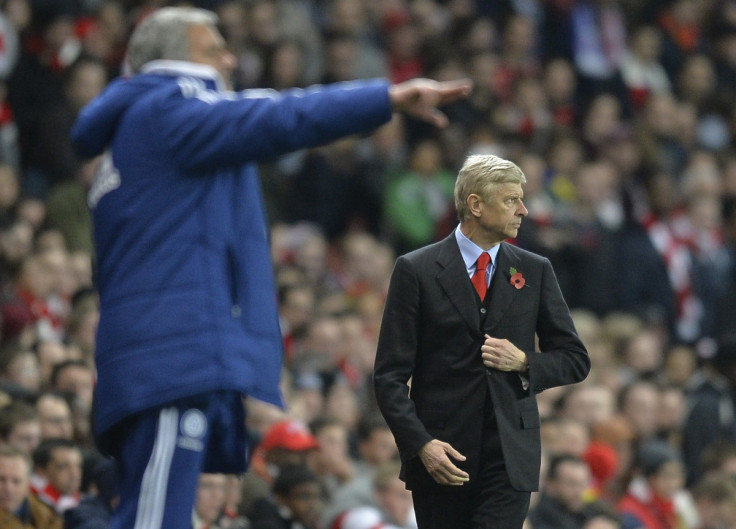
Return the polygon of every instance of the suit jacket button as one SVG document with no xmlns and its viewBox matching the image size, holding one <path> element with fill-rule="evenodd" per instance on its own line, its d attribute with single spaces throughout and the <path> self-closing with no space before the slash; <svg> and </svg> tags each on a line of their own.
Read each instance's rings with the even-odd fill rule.
<svg viewBox="0 0 736 529">
<path fill-rule="evenodd" d="M 486 313 L 486 309 L 485 308 L 481 308 L 480 311 L 483 315 L 484 314 Z"/>
</svg>

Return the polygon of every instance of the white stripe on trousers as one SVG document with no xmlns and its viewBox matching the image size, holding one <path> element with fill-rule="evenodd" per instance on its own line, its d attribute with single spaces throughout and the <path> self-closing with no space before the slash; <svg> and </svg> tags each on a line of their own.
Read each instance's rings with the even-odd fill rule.
<svg viewBox="0 0 736 529">
<path fill-rule="evenodd" d="M 143 476 L 136 515 L 136 521 L 134 529 L 161 529 L 166 502 L 166 494 L 171 466 L 176 445 L 178 430 L 178 408 L 164 408 L 160 412 L 155 439 L 151 456 Z"/>
</svg>

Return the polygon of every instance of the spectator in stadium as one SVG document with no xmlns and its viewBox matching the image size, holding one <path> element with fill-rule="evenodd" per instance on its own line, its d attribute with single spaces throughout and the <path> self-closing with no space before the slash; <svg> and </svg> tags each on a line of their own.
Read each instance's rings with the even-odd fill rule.
<svg viewBox="0 0 736 529">
<path fill-rule="evenodd" d="M 413 529 L 417 527 L 411 494 L 399 477 L 400 462 L 396 461 L 388 461 L 377 468 L 371 481 L 371 495 L 369 499 L 361 504 L 343 511 L 328 527 L 332 529 L 369 529 L 375 527 L 390 529 Z"/>
<path fill-rule="evenodd" d="M 250 516 L 254 504 L 260 499 L 269 496 L 274 481 L 284 467 L 296 465 L 307 465 L 313 457 L 318 445 L 317 441 L 304 424 L 294 420 L 281 420 L 276 422 L 267 430 L 260 443 L 255 450 L 251 466 L 245 475 L 242 486 L 243 495 L 240 506 L 241 513 Z"/>
<path fill-rule="evenodd" d="M 35 407 L 20 400 L 16 399 L 4 407 L 0 408 L 0 445 L 12 445 L 25 451 L 28 456 L 31 456 L 41 440 L 41 429 L 38 412 Z"/>
<path fill-rule="evenodd" d="M 37 356 L 30 349 L 25 347 L 17 341 L 13 341 L 0 349 L 0 384 L 7 387 L 16 388 L 19 392 L 31 395 L 36 394 L 40 388 L 40 368 Z"/>
<path fill-rule="evenodd" d="M 118 484 L 119 476 L 117 470 L 116 463 L 112 460 L 93 452 L 95 455 L 85 458 L 82 489 L 83 495 L 81 501 L 76 507 L 64 511 L 64 529 L 108 529 L 112 512 L 118 501 Z"/>
<path fill-rule="evenodd" d="M 636 379 L 619 392 L 619 408 L 621 413 L 628 421 L 634 430 L 637 442 L 641 442 L 652 438 L 657 434 L 659 406 L 661 397 L 661 390 L 656 384 L 648 380 Z"/>
<path fill-rule="evenodd" d="M 260 499 L 255 505 L 250 517 L 251 529 L 277 529 L 291 527 L 302 527 L 306 529 L 318 529 L 323 502 L 319 478 L 306 466 L 298 465 L 284 467 L 273 484 L 271 497 Z"/>
<path fill-rule="evenodd" d="M 311 467 L 319 477 L 323 488 L 329 498 L 339 490 L 351 482 L 356 476 L 356 465 L 350 454 L 348 434 L 348 427 L 334 416 L 324 415 L 318 417 L 308 425 L 318 444 L 313 458 Z"/>
<path fill-rule="evenodd" d="M 358 458 L 355 462 L 355 476 L 350 482 L 336 490 L 333 495 L 329 498 L 325 509 L 324 518 L 327 525 L 339 514 L 350 508 L 373 503 L 373 496 L 374 477 L 379 468 L 388 462 L 398 458 L 398 454 L 393 436 L 388 426 L 381 416 L 374 413 L 363 415 L 357 427 L 357 452 Z"/>
<path fill-rule="evenodd" d="M 86 361 L 81 359 L 71 359 L 55 365 L 50 379 L 51 390 L 66 396 L 71 404 L 75 436 L 80 440 L 90 440 L 89 418 L 92 408 L 94 377 L 94 371 Z"/>
<path fill-rule="evenodd" d="M 393 177 L 386 187 L 384 199 L 384 207 L 389 233 L 394 239 L 393 246 L 404 252 L 423 246 L 437 239 L 442 222 L 452 209 L 452 199 L 455 179 L 444 163 L 441 147 L 437 141 L 425 140 L 416 145 L 410 153 L 410 166 L 408 170 Z"/>
<path fill-rule="evenodd" d="M 45 439 L 33 453 L 33 473 L 31 477 L 31 490 L 40 499 L 61 515 L 68 509 L 76 507 L 81 499 L 82 469 L 83 458 L 81 449 L 75 442 L 65 439 Z"/>
<path fill-rule="evenodd" d="M 223 529 L 223 526 L 219 523 L 223 515 L 227 493 L 226 488 L 228 485 L 227 477 L 223 474 L 205 474 L 200 475 L 192 516 L 192 529 Z"/>
<path fill-rule="evenodd" d="M 68 402 L 62 395 L 52 392 L 43 392 L 39 396 L 36 402 L 41 428 L 41 436 L 42 440 L 55 438 L 72 439 L 74 435 L 72 410 Z"/>
<path fill-rule="evenodd" d="M 584 460 L 572 455 L 561 455 L 552 458 L 549 463 L 543 489 L 535 506 L 529 513 L 529 519 L 534 529 L 582 529 L 587 519 L 586 506 L 586 493 L 591 483 L 591 475 L 589 467 Z"/>
<path fill-rule="evenodd" d="M 684 491 L 685 477 L 684 468 L 679 454 L 665 443 L 657 439 L 643 442 L 636 454 L 633 477 L 624 495 L 617 503 L 617 508 L 623 518 L 625 528 L 645 527 L 649 529 L 671 529 L 693 522 L 694 508 L 692 501 Z M 676 501 L 677 496 L 681 497 Z"/>
<path fill-rule="evenodd" d="M 29 527 L 36 529 L 62 529 L 63 525 L 62 519 L 50 508 L 33 495 L 30 491 L 31 459 L 21 449 L 13 446 L 0 446 L 0 526 L 9 529 L 23 529 Z"/>
<path fill-rule="evenodd" d="M 724 474 L 712 474 L 706 476 L 693 487 L 693 496 L 699 520 L 698 529 L 712 529 L 732 527 L 736 524 L 736 485 L 731 477 Z"/>
</svg>

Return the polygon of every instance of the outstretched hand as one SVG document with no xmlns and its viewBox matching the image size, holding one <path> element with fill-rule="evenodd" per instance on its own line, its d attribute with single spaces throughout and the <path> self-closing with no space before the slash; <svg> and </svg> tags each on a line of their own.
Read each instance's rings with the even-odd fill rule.
<svg viewBox="0 0 736 529">
<path fill-rule="evenodd" d="M 389 96 L 394 110 L 431 123 L 438 127 L 445 127 L 449 122 L 447 116 L 437 108 L 453 101 L 468 97 L 472 91 L 472 80 L 461 80 L 441 82 L 420 78 L 393 85 L 389 88 Z"/>
<path fill-rule="evenodd" d="M 419 452 L 419 456 L 427 471 L 438 484 L 457 486 L 462 485 L 470 479 L 468 473 L 456 467 L 450 459 L 451 457 L 456 460 L 463 461 L 467 459 L 449 444 L 435 439 L 423 445 Z"/>
</svg>

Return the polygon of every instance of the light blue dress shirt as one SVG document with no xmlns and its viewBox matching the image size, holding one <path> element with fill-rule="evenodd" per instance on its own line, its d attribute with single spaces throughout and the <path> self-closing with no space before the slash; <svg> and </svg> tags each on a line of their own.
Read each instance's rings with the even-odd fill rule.
<svg viewBox="0 0 736 529">
<path fill-rule="evenodd" d="M 464 262 L 469 276 L 472 277 L 476 270 L 476 263 L 480 255 L 485 251 L 463 234 L 458 225 L 455 231 L 455 236 Z M 489 286 L 496 268 L 497 257 L 500 247 L 500 243 L 494 246 L 487 251 L 491 258 L 491 265 L 486 268 L 486 285 Z"/>
</svg>

